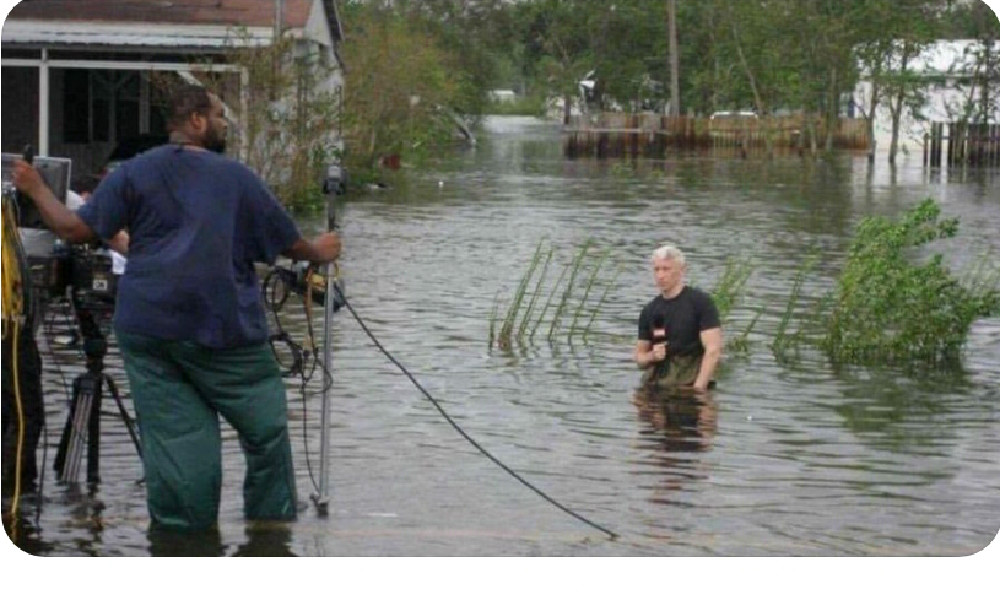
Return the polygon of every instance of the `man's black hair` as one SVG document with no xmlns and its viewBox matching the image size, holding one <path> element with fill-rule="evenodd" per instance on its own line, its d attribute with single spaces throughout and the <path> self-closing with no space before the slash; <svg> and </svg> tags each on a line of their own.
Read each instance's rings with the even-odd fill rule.
<svg viewBox="0 0 1000 593">
<path fill-rule="evenodd" d="M 171 96 L 168 124 L 168 129 L 173 130 L 180 128 L 192 114 L 208 115 L 211 108 L 210 91 L 201 86 L 188 84 L 178 88 Z"/>
</svg>

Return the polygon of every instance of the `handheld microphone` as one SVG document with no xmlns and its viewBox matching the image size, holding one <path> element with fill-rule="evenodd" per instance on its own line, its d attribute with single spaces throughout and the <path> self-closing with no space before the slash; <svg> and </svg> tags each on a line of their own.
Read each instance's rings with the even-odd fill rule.
<svg viewBox="0 0 1000 593">
<path fill-rule="evenodd" d="M 653 317 L 652 328 L 652 344 L 653 346 L 667 342 L 667 330 L 665 317 L 661 312 Z"/>
</svg>

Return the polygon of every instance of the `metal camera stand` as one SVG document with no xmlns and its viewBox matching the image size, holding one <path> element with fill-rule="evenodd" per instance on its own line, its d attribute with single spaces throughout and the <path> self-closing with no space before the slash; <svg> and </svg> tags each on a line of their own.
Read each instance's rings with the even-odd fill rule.
<svg viewBox="0 0 1000 593">
<path fill-rule="evenodd" d="M 126 411 L 117 388 L 111 377 L 104 372 L 104 358 L 107 352 L 107 341 L 97 324 L 86 311 L 79 311 L 79 316 L 86 360 L 86 372 L 74 379 L 69 413 L 58 446 L 54 467 L 60 480 L 67 483 L 77 482 L 84 448 L 87 448 L 87 483 L 99 482 L 99 457 L 101 422 L 101 404 L 105 385 L 117 406 L 119 413 L 140 458 L 142 454 L 140 445 L 133 421 Z"/>
</svg>

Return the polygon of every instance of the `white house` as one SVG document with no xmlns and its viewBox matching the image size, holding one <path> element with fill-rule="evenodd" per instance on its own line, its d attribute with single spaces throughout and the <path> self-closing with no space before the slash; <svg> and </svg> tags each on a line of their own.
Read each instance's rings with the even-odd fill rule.
<svg viewBox="0 0 1000 593">
<path fill-rule="evenodd" d="M 921 158 L 925 133 L 929 132 L 931 122 L 950 122 L 963 121 L 970 102 L 978 101 L 982 95 L 982 89 L 973 84 L 978 54 L 986 49 L 979 40 L 941 40 L 927 47 L 907 64 L 907 70 L 927 80 L 925 90 L 928 101 L 915 112 L 904 105 L 900 123 L 899 141 L 901 157 L 911 154 Z M 874 120 L 876 148 L 877 152 L 888 152 L 891 140 L 892 120 L 887 97 L 883 95 L 876 110 Z M 861 78 L 853 92 L 854 118 L 868 112 L 872 86 L 869 72 L 862 67 Z M 978 123 L 1000 123 L 1000 101 L 993 99 L 987 121 Z M 1000 40 L 992 48 L 993 55 L 1000 58 Z M 897 55 L 890 66 L 898 70 L 901 61 Z M 1000 91 L 1000 87 L 994 79 L 991 94 Z"/>
</svg>

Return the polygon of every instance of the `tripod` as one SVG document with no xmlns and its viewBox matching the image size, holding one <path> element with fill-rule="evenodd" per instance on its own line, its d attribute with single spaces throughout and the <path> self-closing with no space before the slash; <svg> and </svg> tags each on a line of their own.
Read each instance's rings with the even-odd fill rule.
<svg viewBox="0 0 1000 593">
<path fill-rule="evenodd" d="M 104 373 L 104 357 L 107 351 L 107 342 L 98 325 L 86 310 L 77 309 L 84 341 L 84 351 L 86 358 L 86 372 L 74 379 L 70 410 L 58 446 L 54 467 L 59 479 L 68 483 L 77 482 L 82 459 L 83 449 L 87 448 L 87 483 L 99 482 L 99 458 L 101 403 L 105 384 L 117 406 L 119 413 L 140 458 L 142 454 L 140 445 L 133 421 L 125 409 L 117 388 L 111 377 Z"/>
</svg>

